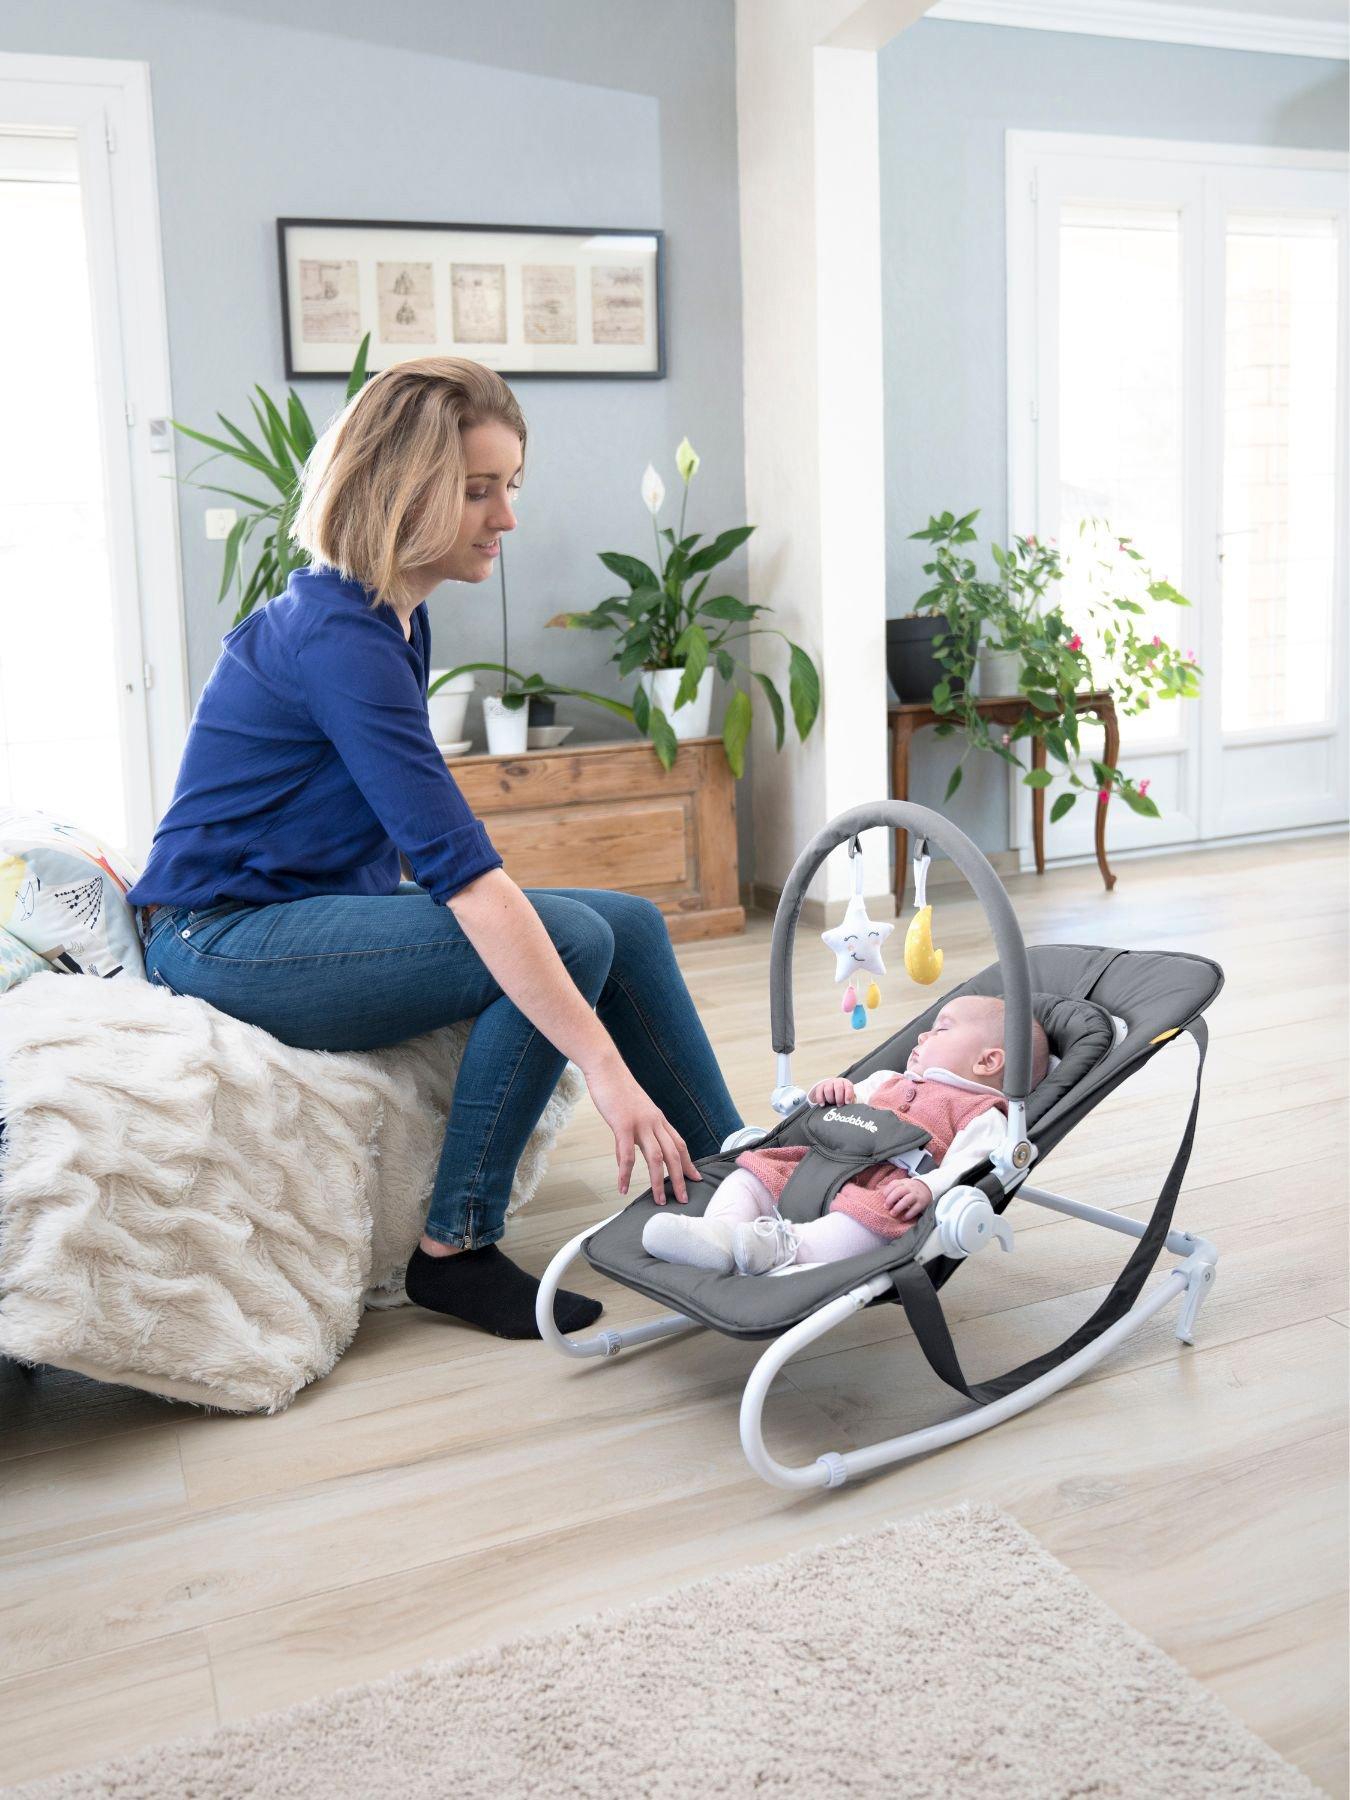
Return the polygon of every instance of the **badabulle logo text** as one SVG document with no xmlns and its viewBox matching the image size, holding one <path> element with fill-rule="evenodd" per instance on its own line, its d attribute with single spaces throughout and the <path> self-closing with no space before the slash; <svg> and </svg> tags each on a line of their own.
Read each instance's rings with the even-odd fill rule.
<svg viewBox="0 0 1350 1800">
<path fill-rule="evenodd" d="M 834 1108 L 830 1108 L 823 1116 L 825 1121 L 836 1121 L 849 1124 L 863 1129 L 874 1134 L 879 1130 L 876 1121 L 863 1118 L 856 1115 L 841 1112 Z"/>
</svg>

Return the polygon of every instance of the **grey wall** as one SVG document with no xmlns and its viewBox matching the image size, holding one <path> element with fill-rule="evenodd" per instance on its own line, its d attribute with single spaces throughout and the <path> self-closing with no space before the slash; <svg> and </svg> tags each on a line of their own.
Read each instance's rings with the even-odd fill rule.
<svg viewBox="0 0 1350 1800">
<path fill-rule="evenodd" d="M 1344 62 L 925 20 L 892 41 L 879 55 L 879 81 L 886 413 L 888 614 L 903 615 L 927 584 L 921 570 L 924 546 L 907 540 L 932 512 L 980 510 L 981 536 L 1006 541 L 1007 515 L 1004 134 L 1011 127 L 1340 150 L 1347 142 L 1347 70 Z M 967 762 L 965 783 L 948 810 L 987 852 L 1007 847 L 1006 782 L 1002 769 L 986 756 Z M 910 795 L 922 803 L 940 805 L 956 750 L 927 732 L 915 742 Z"/>
<path fill-rule="evenodd" d="M 666 231 L 668 380 L 658 381 L 516 380 L 531 433 L 519 529 L 508 545 L 512 660 L 578 685 L 620 692 L 598 636 L 542 629 L 554 611 L 590 605 L 614 589 L 595 552 L 613 548 L 648 554 L 653 536 L 638 484 L 650 458 L 675 492 L 674 446 L 687 433 L 702 456 L 688 527 L 713 531 L 744 520 L 733 0 L 524 0 L 507 8 L 459 0 L 105 0 L 4 0 L 0 49 L 145 60 L 151 70 L 175 417 L 210 430 L 217 410 L 246 425 L 251 384 L 284 393 L 274 219 L 280 214 L 662 228 Z M 203 513 L 216 499 L 184 486 L 179 507 L 193 698 L 207 677 L 233 608 L 216 605 L 222 546 L 204 539 Z M 436 658 L 442 664 L 500 655 L 496 578 L 480 586 L 444 585 L 430 600 Z M 624 725 L 595 708 L 559 708 L 581 741 L 625 733 Z M 342 404 L 340 381 L 295 382 L 317 424 Z M 744 559 L 728 565 L 733 582 L 744 580 Z M 179 474 L 195 460 L 181 440 Z"/>
</svg>

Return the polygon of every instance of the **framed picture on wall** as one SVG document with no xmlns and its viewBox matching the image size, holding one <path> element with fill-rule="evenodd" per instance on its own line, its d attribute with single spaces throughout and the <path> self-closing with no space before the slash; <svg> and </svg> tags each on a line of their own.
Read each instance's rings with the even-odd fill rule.
<svg viewBox="0 0 1350 1800">
<path fill-rule="evenodd" d="M 372 373 L 418 355 L 449 354 L 469 357 L 508 376 L 656 379 L 666 374 L 664 310 L 664 232 L 658 231 L 384 221 L 281 218 L 277 220 L 286 379 L 346 376 L 365 332 L 372 334 L 367 364 Z"/>
</svg>

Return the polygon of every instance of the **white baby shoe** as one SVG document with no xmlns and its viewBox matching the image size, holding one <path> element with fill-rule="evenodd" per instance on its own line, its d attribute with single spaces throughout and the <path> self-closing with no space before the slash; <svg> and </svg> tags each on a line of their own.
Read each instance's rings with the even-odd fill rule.
<svg viewBox="0 0 1350 1800">
<path fill-rule="evenodd" d="M 742 1275 L 761 1275 L 794 1262 L 799 1244 L 797 1232 L 790 1222 L 775 1213 L 736 1225 L 732 1233 L 731 1246 L 735 1269 Z"/>
<path fill-rule="evenodd" d="M 649 1218 L 643 1230 L 642 1243 L 648 1254 L 658 1259 L 724 1274 L 730 1273 L 733 1267 L 731 1223 L 694 1217 L 667 1208 Z"/>
</svg>

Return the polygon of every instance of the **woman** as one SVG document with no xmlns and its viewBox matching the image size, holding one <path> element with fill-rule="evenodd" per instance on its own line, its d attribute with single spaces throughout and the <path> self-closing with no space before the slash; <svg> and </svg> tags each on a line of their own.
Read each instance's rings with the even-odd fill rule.
<svg viewBox="0 0 1350 1800">
<path fill-rule="evenodd" d="M 513 394 L 497 374 L 468 360 L 437 357 L 402 362 L 368 381 L 318 441 L 304 469 L 293 535 L 313 561 L 229 632 L 196 707 L 170 807 L 158 828 L 144 873 L 134 888 L 151 982 L 199 997 L 297 1047 L 364 1051 L 472 1018 L 424 1231 L 407 1269 L 407 1293 L 416 1303 L 507 1337 L 535 1337 L 536 1283 L 498 1248 L 516 1162 L 569 1057 L 580 1067 L 595 1105 L 613 1133 L 622 1195 L 639 1152 L 658 1197 L 667 1176 L 680 1202 L 699 1175 L 692 1158 L 712 1153 L 741 1123 L 679 971 L 660 911 L 645 899 L 598 889 L 518 889 L 434 744 L 425 701 L 431 657 L 425 597 L 442 582 L 489 579 L 521 480 L 527 428 Z M 555 1314 L 562 1330 L 582 1329 L 601 1313 L 597 1301 L 562 1291 Z M 400 851 L 417 881 L 400 883 Z"/>
</svg>

